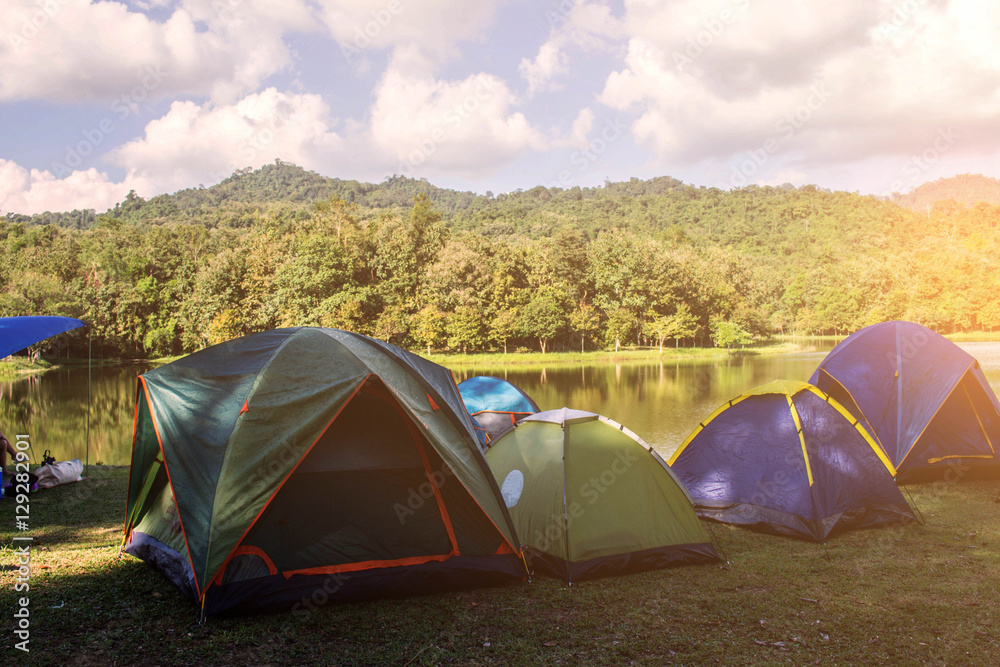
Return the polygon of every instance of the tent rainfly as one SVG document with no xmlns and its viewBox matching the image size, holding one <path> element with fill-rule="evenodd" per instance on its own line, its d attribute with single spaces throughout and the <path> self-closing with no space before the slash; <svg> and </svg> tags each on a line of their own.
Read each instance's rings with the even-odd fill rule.
<svg viewBox="0 0 1000 667">
<path fill-rule="evenodd" d="M 526 575 L 508 513 L 477 443 L 450 371 L 389 344 L 340 330 L 303 327 L 257 333 L 212 347 L 146 373 L 139 378 L 124 549 L 159 569 L 208 614 L 294 608 L 305 600 L 344 600 L 389 595 L 401 595 L 518 580 Z"/>
<path fill-rule="evenodd" d="M 939 334 L 913 322 L 891 321 L 863 328 L 839 343 L 826 357 L 809 381 L 831 395 L 857 418 L 885 452 L 897 470 L 897 479 L 904 481 L 953 474 L 960 477 L 972 472 L 1000 471 L 996 448 L 1000 445 L 1000 404 L 975 358 Z"/>
<path fill-rule="evenodd" d="M 670 465 L 692 495 L 697 513 L 702 517 L 728 523 L 746 525 L 777 534 L 821 541 L 834 532 L 892 522 L 914 520 L 914 514 L 894 482 L 892 464 L 856 419 L 827 394 L 812 386 L 801 382 L 777 381 L 750 391 L 722 405 L 701 423 L 670 458 Z"/>
<path fill-rule="evenodd" d="M 484 432 L 487 443 L 521 419 L 531 414 L 539 412 L 538 406 L 525 392 L 507 380 L 490 376 L 474 376 L 459 383 L 458 387 L 467 410 Z"/>
<path fill-rule="evenodd" d="M 522 548 L 531 569 L 570 581 L 676 565 L 718 560 L 717 554 L 693 510 L 688 494 L 660 456 L 631 431 L 598 414 L 564 408 L 530 415 L 499 437 L 485 454 L 522 542 Z"/>
</svg>

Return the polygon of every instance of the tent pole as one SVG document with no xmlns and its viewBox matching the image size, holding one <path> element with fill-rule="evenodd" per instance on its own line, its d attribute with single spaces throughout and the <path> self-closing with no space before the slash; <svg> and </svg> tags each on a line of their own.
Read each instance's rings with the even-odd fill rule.
<svg viewBox="0 0 1000 667">
<path fill-rule="evenodd" d="M 89 470 L 90 427 L 91 402 L 92 390 L 92 329 L 88 326 L 88 398 L 86 420 L 86 459 L 84 471 L 85 477 Z"/>
</svg>

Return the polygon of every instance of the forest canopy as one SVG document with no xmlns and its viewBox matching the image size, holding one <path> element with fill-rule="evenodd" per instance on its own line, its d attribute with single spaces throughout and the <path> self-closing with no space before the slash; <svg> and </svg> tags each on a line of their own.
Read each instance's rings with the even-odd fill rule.
<svg viewBox="0 0 1000 667">
<path fill-rule="evenodd" d="M 0 315 L 50 314 L 78 317 L 91 324 L 96 355 L 150 358 L 183 353 L 255 331 L 300 324 L 338 327 L 424 350 L 588 349 L 629 345 L 733 345 L 779 333 L 834 334 L 888 319 L 910 319 L 942 332 L 1000 329 L 1000 206 L 985 200 L 968 204 L 949 196 L 914 210 L 884 199 L 808 186 L 748 187 L 727 191 L 688 185 L 668 177 L 605 183 L 603 187 L 562 189 L 541 187 L 494 196 L 440 189 L 424 181 L 395 176 L 379 184 L 329 179 L 280 161 L 257 170 L 240 170 L 218 185 L 144 199 L 132 193 L 108 212 L 81 211 L 0 217 L 0 235 L 7 259 L 0 268 Z M 949 194 L 939 181 L 932 192 Z M 977 179 L 975 192 L 989 190 Z"/>
</svg>

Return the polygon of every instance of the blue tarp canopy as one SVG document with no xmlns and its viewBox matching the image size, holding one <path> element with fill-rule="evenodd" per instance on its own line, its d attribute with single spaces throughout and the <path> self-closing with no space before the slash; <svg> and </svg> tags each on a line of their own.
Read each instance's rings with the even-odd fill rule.
<svg viewBox="0 0 1000 667">
<path fill-rule="evenodd" d="M 86 326 L 85 322 L 74 318 L 54 316 L 20 316 L 18 317 L 6 317 L 0 318 L 0 358 L 6 357 L 41 341 L 61 333 Z"/>
<path fill-rule="evenodd" d="M 863 328 L 842 341 L 828 355 L 809 381 L 844 405 L 867 429 L 897 468 L 897 479 L 908 477 L 911 473 L 954 465 L 967 466 L 998 465 L 995 446 L 1000 445 L 1000 406 L 976 360 L 949 340 L 919 324 L 903 321 L 891 321 Z"/>
</svg>

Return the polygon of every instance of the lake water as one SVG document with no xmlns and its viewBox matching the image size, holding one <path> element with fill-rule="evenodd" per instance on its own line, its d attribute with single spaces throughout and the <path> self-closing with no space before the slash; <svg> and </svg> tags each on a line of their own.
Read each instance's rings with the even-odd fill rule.
<svg viewBox="0 0 1000 667">
<path fill-rule="evenodd" d="M 666 458 L 697 424 L 721 404 L 747 390 L 776 379 L 807 380 L 829 350 L 831 345 L 809 351 L 771 356 L 735 355 L 726 359 L 658 363 L 648 362 L 548 368 L 513 366 L 491 366 L 455 371 L 459 382 L 471 375 L 494 375 L 507 378 L 528 393 L 542 409 L 569 407 L 596 412 L 622 423 L 655 447 Z M 12 382 L 0 382 L 0 428 L 10 439 L 14 433 L 29 433 L 36 461 L 47 448 L 59 459 L 87 457 L 87 372 L 86 368 L 56 371 Z M 90 463 L 129 465 L 135 403 L 136 377 L 149 366 L 135 364 L 93 369 L 90 423 Z M 961 347 L 977 358 L 996 393 L 1000 394 L 1000 343 L 963 343 Z"/>
</svg>

